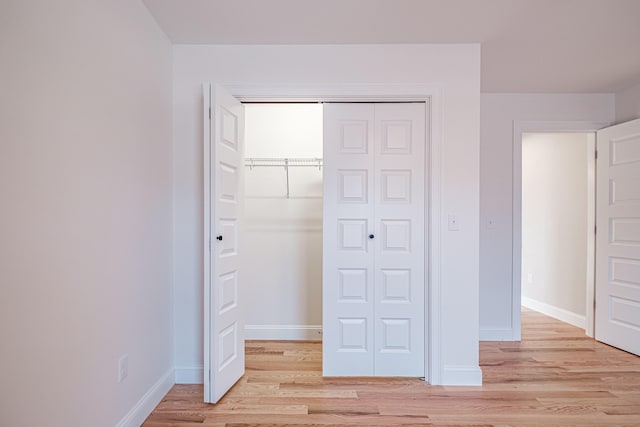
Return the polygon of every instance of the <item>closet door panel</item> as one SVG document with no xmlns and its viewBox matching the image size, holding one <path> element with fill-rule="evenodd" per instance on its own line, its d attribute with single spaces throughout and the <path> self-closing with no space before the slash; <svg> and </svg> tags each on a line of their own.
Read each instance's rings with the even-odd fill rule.
<svg viewBox="0 0 640 427">
<path fill-rule="evenodd" d="M 425 338 L 424 328 L 425 302 L 425 160 L 425 103 L 405 103 L 401 104 L 375 104 L 375 143 L 374 180 L 377 184 L 374 196 L 374 218 L 376 233 L 374 255 L 374 313 L 375 376 L 424 376 Z"/>
<path fill-rule="evenodd" d="M 373 140 L 374 124 L 373 104 L 324 104 L 324 165 L 323 184 L 324 188 L 323 243 L 323 375 L 373 375 L 373 327 L 373 245 L 369 235 L 373 233 L 373 204 L 374 194 L 373 157 L 374 153 Z"/>
<path fill-rule="evenodd" d="M 245 371 L 244 348 L 244 329 L 240 304 L 238 300 L 239 286 L 242 280 L 240 264 L 241 252 L 239 240 L 243 195 L 242 164 L 244 133 L 244 107 L 240 102 L 225 91 L 222 87 L 205 85 L 203 93 L 205 114 L 210 112 L 210 116 L 204 118 L 204 189 L 205 210 L 204 215 L 205 236 L 204 287 L 204 402 L 215 403 L 241 378 Z"/>
<path fill-rule="evenodd" d="M 425 104 L 326 104 L 324 112 L 324 163 L 323 334 L 323 375 L 424 376 L 425 340 L 425 192 Z"/>
</svg>

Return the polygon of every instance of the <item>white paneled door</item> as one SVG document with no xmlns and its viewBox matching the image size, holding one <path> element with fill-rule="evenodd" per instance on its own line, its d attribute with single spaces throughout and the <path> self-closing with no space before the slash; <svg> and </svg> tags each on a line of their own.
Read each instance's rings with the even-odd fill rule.
<svg viewBox="0 0 640 427">
<path fill-rule="evenodd" d="M 597 162 L 597 185 L 596 284 L 595 333 L 596 339 L 640 356 L 640 119 L 599 130 L 597 136 L 598 157 Z"/>
<path fill-rule="evenodd" d="M 426 107 L 424 103 L 337 103 L 325 104 L 324 113 L 323 326 L 323 375 L 366 376 L 424 376 L 425 354 L 425 163 Z"/>
<path fill-rule="evenodd" d="M 205 136 L 204 146 L 205 164 L 204 182 L 205 192 L 205 289 L 204 386 L 204 402 L 216 403 L 238 380 L 244 374 L 244 333 L 238 304 L 240 267 L 238 243 L 239 239 L 242 196 L 242 166 L 244 123 L 244 110 L 242 104 L 218 86 L 204 85 Z"/>
</svg>

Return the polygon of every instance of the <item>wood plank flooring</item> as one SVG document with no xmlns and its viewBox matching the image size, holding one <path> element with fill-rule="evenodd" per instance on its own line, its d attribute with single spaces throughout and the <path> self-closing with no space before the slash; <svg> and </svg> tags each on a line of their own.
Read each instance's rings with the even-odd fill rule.
<svg viewBox="0 0 640 427">
<path fill-rule="evenodd" d="M 481 342 L 480 358 L 483 374 L 483 387 L 454 387 L 432 386 L 417 379 L 395 378 L 323 378 L 321 374 L 321 344 L 317 342 L 283 342 L 251 341 L 246 343 L 246 374 L 217 405 L 203 404 L 202 385 L 175 385 L 144 423 L 144 427 L 178 427 L 315 426 L 636 426 L 640 426 L 640 358 L 587 338 L 581 330 L 530 310 L 523 310 L 522 342 Z"/>
</svg>

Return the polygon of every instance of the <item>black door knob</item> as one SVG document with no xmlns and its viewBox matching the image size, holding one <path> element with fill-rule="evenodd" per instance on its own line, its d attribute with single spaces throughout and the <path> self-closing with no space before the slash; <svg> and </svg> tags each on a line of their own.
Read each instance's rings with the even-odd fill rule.
<svg viewBox="0 0 640 427">
<path fill-rule="evenodd" d="M 374 234 L 370 234 L 368 237 L 370 238 L 368 239 L 374 239 L 375 235 L 374 237 Z"/>
<path fill-rule="evenodd" d="M 222 241 L 223 239 L 222 235 L 220 235 L 216 237 L 217 240 Z"/>
</svg>

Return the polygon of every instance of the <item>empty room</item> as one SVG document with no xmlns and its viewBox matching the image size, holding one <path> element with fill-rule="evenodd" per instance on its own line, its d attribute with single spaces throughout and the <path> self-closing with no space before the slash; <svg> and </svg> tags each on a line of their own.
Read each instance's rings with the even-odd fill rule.
<svg viewBox="0 0 640 427">
<path fill-rule="evenodd" d="M 311 0 L 1 0 L 0 5 L 0 338 L 0 426 L 130 427 L 285 425 L 586 426 L 640 425 L 640 54 L 640 3 L 636 0 Z"/>
</svg>

